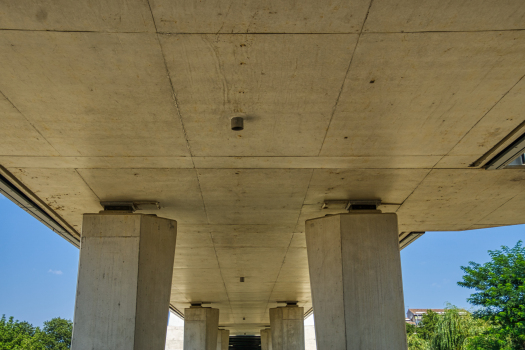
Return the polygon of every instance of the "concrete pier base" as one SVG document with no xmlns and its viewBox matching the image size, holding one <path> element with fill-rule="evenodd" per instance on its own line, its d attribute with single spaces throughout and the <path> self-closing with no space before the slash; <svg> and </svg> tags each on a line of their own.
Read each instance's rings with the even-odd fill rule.
<svg viewBox="0 0 525 350">
<path fill-rule="evenodd" d="M 270 308 L 270 316 L 271 336 L 272 350 L 305 350 L 304 325 L 304 308 L 295 306 L 286 306 L 288 307 Z"/>
<path fill-rule="evenodd" d="M 85 214 L 83 221 L 77 290 L 72 341 L 72 350 L 137 350 L 142 349 L 163 350 L 165 345 L 176 238 L 176 222 L 150 215 L 132 214 Z"/>
<path fill-rule="evenodd" d="M 184 328 L 184 350 L 216 350 L 217 348 L 219 313 L 218 309 L 203 307 L 193 307 L 185 309 Z"/>
<path fill-rule="evenodd" d="M 228 330 L 220 329 L 218 330 L 217 343 L 217 350 L 227 350 L 229 347 L 229 339 L 230 331 Z"/>
<path fill-rule="evenodd" d="M 261 343 L 261 350 L 272 350 L 271 335 L 271 329 L 263 329 L 260 331 Z"/>
<path fill-rule="evenodd" d="M 383 214 L 378 211 L 369 211 L 360 213 L 335 215 L 306 221 L 306 238 L 315 321 L 317 349 L 358 350 L 367 349 L 382 350 L 407 350 L 405 331 L 404 310 L 400 257 L 398 243 L 397 214 Z"/>
</svg>

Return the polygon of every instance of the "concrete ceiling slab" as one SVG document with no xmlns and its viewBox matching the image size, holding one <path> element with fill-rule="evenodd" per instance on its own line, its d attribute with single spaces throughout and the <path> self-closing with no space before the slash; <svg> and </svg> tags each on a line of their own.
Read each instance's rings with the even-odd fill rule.
<svg viewBox="0 0 525 350">
<path fill-rule="evenodd" d="M 230 2 L 222 0 L 217 0 L 212 3 L 204 2 L 194 2 L 190 0 L 150 0 L 152 10 L 158 30 L 165 33 L 306 33 L 356 33 L 360 31 L 369 6 L 370 0 L 363 0 L 320 2 L 309 0 L 294 1 L 288 0 L 272 2 L 252 0 L 240 2 Z"/>
<path fill-rule="evenodd" d="M 75 33 L 1 31 L 0 36 L 0 90 L 52 145 L 63 156 L 189 156 L 187 145 L 177 113 L 159 44 L 154 34 L 123 34 Z"/>
<path fill-rule="evenodd" d="M 364 29 L 365 32 L 392 32 L 463 31 L 510 30 L 525 29 L 525 6 L 521 0 L 510 0 L 506 1 L 492 0 L 440 1 L 396 0 L 373 0 Z"/>
<path fill-rule="evenodd" d="M 0 90 L 0 155 L 25 156 L 57 156 L 59 154 L 49 143 L 19 111 L 13 106 L 11 102 L 4 97 Z M 19 166 L 2 161 L 3 167 L 17 167 Z"/>
<path fill-rule="evenodd" d="M 296 224 L 308 185 L 312 170 L 297 169 L 197 169 L 199 180 L 209 221 L 215 224 L 259 224 L 292 225 Z"/>
<path fill-rule="evenodd" d="M 191 169 L 78 169 L 79 173 L 101 201 L 141 201 L 158 201 L 162 209 L 151 211 L 140 211 L 144 213 L 149 213 L 175 220 L 183 224 L 207 224 L 206 214 L 200 191 L 199 183 L 195 170 Z"/>
<path fill-rule="evenodd" d="M 60 31 L 83 31 L 106 32 L 154 32 L 155 28 L 147 0 L 101 0 L 79 1 L 57 0 L 37 0 L 20 2 L 16 0 L 8 0 L 0 2 L 0 30 L 5 29 Z"/>
<path fill-rule="evenodd" d="M 46 204 L 74 228 L 77 232 L 81 232 L 83 213 L 96 213 L 102 210 L 99 199 L 86 183 L 78 172 L 74 169 L 19 169 L 10 168 L 9 171 L 26 186 Z"/>
<path fill-rule="evenodd" d="M 414 231 L 424 230 L 429 225 L 440 225 L 447 224 L 450 230 L 454 225 L 458 229 L 467 229 L 472 225 L 481 223 L 482 219 L 514 197 L 522 191 L 525 180 L 525 170 L 501 171 L 450 169 L 435 169 L 426 177 L 414 192 L 403 204 L 398 211 L 400 224 L 410 224 L 419 228 Z"/>
<path fill-rule="evenodd" d="M 389 34 L 366 34 L 361 36 L 336 110 L 326 137 L 320 156 L 423 155 L 446 155 L 461 139 L 525 74 L 525 66 L 522 58 L 525 47 L 525 31 L 511 32 Z"/>
<path fill-rule="evenodd" d="M 161 42 L 193 156 L 317 156 L 323 141 L 324 133 L 327 127 L 356 43 L 358 35 L 161 35 Z M 245 116 L 245 128 L 241 133 L 230 130 L 230 119 L 234 116 Z"/>
</svg>

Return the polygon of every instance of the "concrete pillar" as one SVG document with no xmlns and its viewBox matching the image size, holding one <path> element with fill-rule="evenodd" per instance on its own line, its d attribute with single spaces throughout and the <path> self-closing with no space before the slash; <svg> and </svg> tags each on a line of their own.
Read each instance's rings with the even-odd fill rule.
<svg viewBox="0 0 525 350">
<path fill-rule="evenodd" d="M 229 347 L 229 337 L 230 331 L 228 330 L 220 329 L 218 330 L 217 343 L 217 350 L 227 350 Z"/>
<path fill-rule="evenodd" d="M 184 328 L 184 350 L 217 350 L 219 311 L 220 310 L 206 307 L 192 307 L 185 309 Z"/>
<path fill-rule="evenodd" d="M 304 325 L 304 308 L 295 306 L 284 307 L 274 308 L 270 309 L 270 318 L 271 334 L 272 350 L 305 350 Z"/>
<path fill-rule="evenodd" d="M 260 331 L 261 343 L 261 350 L 272 350 L 271 335 L 271 329 L 263 329 Z"/>
<path fill-rule="evenodd" d="M 335 215 L 306 221 L 306 239 L 315 322 L 317 349 L 356 350 L 366 349 L 383 350 L 407 350 L 400 258 L 398 243 L 397 214 L 383 214 L 379 211 L 365 211 L 356 213 Z"/>
<path fill-rule="evenodd" d="M 72 350 L 137 350 L 141 349 L 163 350 L 165 345 L 176 238 L 176 222 L 151 215 L 114 214 L 85 214 L 83 220 L 77 290 L 72 341 Z"/>
</svg>

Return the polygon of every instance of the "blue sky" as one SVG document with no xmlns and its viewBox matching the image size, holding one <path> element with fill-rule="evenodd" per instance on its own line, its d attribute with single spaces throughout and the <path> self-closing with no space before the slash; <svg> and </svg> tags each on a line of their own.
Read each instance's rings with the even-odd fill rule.
<svg viewBox="0 0 525 350">
<path fill-rule="evenodd" d="M 70 244 L 0 194 L 0 315 L 13 316 L 17 319 L 27 321 L 36 326 L 42 326 L 43 322 L 54 317 L 72 319 L 73 315 L 79 252 L 77 248 Z M 457 232 L 428 232 L 401 252 L 405 303 L 405 308 L 443 308 L 447 302 L 468 309 L 472 308 L 466 300 L 472 291 L 457 286 L 457 281 L 461 280 L 462 273 L 460 266 L 467 265 L 469 261 L 483 263 L 490 260 L 487 250 L 499 249 L 500 245 L 514 246 L 520 239 L 525 241 L 525 225 Z M 171 317 L 170 324 L 179 324 L 175 317 Z"/>
</svg>

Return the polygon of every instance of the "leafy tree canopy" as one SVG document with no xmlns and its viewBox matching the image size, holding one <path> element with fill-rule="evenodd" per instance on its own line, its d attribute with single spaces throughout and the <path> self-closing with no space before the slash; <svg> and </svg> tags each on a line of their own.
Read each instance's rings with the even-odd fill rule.
<svg viewBox="0 0 525 350">
<path fill-rule="evenodd" d="M 476 291 L 468 300 L 471 304 L 483 307 L 475 312 L 475 316 L 494 323 L 492 331 L 494 339 L 500 342 L 512 344 L 512 349 L 525 349 L 525 250 L 520 240 L 513 249 L 502 245 L 501 250 L 488 251 L 492 260 L 482 265 L 474 262 L 469 262 L 468 266 L 461 267 L 465 274 L 462 281 L 458 282 L 459 285 Z"/>
<path fill-rule="evenodd" d="M 65 350 L 70 348 L 72 329 L 72 321 L 57 318 L 44 322 L 44 327 L 42 331 L 39 327 L 34 327 L 30 324 L 26 322 L 15 321 L 13 317 L 7 319 L 4 314 L 0 320 L 0 350 Z"/>
</svg>

